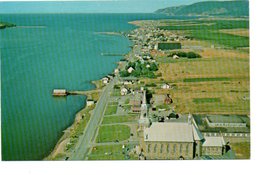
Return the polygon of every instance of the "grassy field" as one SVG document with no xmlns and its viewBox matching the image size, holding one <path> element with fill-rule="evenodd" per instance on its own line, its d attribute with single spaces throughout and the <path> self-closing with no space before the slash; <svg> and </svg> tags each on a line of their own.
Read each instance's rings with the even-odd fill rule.
<svg viewBox="0 0 260 175">
<path fill-rule="evenodd" d="M 92 151 L 88 158 L 90 160 L 130 160 L 138 160 L 138 157 L 131 155 L 131 156 L 127 158 L 125 153 L 126 153 L 125 149 L 123 149 L 121 144 L 117 145 L 112 145 L 100 146 L 96 146 Z M 132 145 L 125 145 L 125 147 L 127 147 L 131 149 L 134 146 Z"/>
<path fill-rule="evenodd" d="M 244 142 L 240 143 L 234 143 L 230 144 L 231 148 L 231 149 L 235 151 L 236 157 L 238 159 L 249 159 L 250 157 L 250 143 L 248 142 Z"/>
<path fill-rule="evenodd" d="M 99 132 L 98 136 L 96 140 L 96 142 L 100 143 L 103 142 L 113 142 L 127 140 L 130 136 L 130 128 L 126 125 L 104 125 L 99 128 Z"/>
<path fill-rule="evenodd" d="M 153 55 L 159 63 L 159 72 L 162 76 L 153 81 L 145 80 L 146 83 L 159 83 L 163 81 L 175 85 L 174 89 L 167 90 L 159 89 L 155 89 L 156 94 L 170 94 L 173 99 L 173 102 L 176 112 L 181 113 L 216 114 L 250 114 L 250 96 L 249 53 L 249 49 L 233 49 L 241 47 L 248 47 L 249 41 L 249 37 L 234 34 L 241 29 L 245 34 L 248 30 L 248 20 L 239 21 L 221 20 L 194 20 L 177 22 L 177 21 L 166 20 L 160 23 L 161 28 L 177 32 L 181 31 L 195 38 L 191 40 L 180 41 L 184 45 L 192 48 L 188 49 L 175 50 L 175 52 L 182 51 L 193 51 L 202 56 L 202 58 L 192 59 L 174 59 L 167 57 L 169 50 L 166 55 L 155 51 Z M 216 44 L 228 46 L 224 48 L 211 47 Z M 196 50 L 192 50 L 193 46 L 201 46 L 201 49 Z M 202 26 L 196 24 L 203 24 Z M 228 31 L 230 33 L 224 33 Z"/>
<path fill-rule="evenodd" d="M 91 154 L 88 157 L 89 160 L 125 160 L 125 156 L 122 152 L 122 145 L 108 145 L 106 146 L 97 146 L 95 150 L 92 150 Z"/>
<path fill-rule="evenodd" d="M 193 102 L 198 104 L 199 103 L 209 103 L 220 102 L 221 101 L 220 98 L 195 98 L 194 97 Z"/>
<path fill-rule="evenodd" d="M 214 45 L 226 46 L 234 48 L 244 47 L 248 47 L 249 45 L 249 37 L 245 35 L 245 29 L 249 29 L 249 21 L 247 20 L 196 20 L 188 21 L 190 20 L 186 21 L 182 21 L 180 24 L 175 21 L 165 21 L 160 24 L 160 28 L 162 29 L 169 30 L 182 31 L 186 31 L 186 32 L 189 36 L 199 40 L 204 40 L 209 42 Z M 243 30 L 243 31 L 242 35 L 236 34 L 238 33 L 223 31 L 224 30 L 235 30 L 233 29 L 238 29 Z"/>
<path fill-rule="evenodd" d="M 105 115 L 111 115 L 116 114 L 117 109 L 117 105 L 108 105 L 106 109 Z"/>
<path fill-rule="evenodd" d="M 117 123 L 132 122 L 137 120 L 138 118 L 138 116 L 134 115 L 129 115 L 125 116 L 112 116 L 104 117 L 103 120 L 102 124 L 106 124 Z"/>
<path fill-rule="evenodd" d="M 231 78 L 223 77 L 210 77 L 206 78 L 186 78 L 182 81 L 185 82 L 201 82 L 216 81 L 229 81 L 230 79 Z"/>
</svg>

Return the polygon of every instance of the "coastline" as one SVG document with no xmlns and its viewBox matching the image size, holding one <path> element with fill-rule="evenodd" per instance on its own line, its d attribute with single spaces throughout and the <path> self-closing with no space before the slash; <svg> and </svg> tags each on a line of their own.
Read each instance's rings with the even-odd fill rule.
<svg viewBox="0 0 260 175">
<path fill-rule="evenodd" d="M 89 109 L 86 102 L 85 101 L 85 106 L 76 113 L 75 116 L 74 122 L 67 128 L 63 131 L 63 134 L 56 144 L 55 146 L 49 155 L 43 158 L 43 160 L 64 160 L 64 157 L 66 161 L 66 154 L 68 154 L 71 152 L 66 150 L 66 147 L 70 142 L 71 137 L 70 136 L 71 134 L 82 121 L 82 117 L 81 119 L 82 114 L 85 111 Z M 93 94 L 91 92 L 92 90 L 94 92 L 102 89 L 104 86 L 101 79 L 97 80 L 94 80 L 90 82 L 95 85 L 95 88 L 92 89 L 87 91 L 83 91 L 86 93 L 84 94 L 87 98 L 87 95 L 90 91 L 90 95 L 93 98 Z M 126 37 L 129 41 L 130 40 L 127 36 L 120 32 L 97 32 L 97 34 L 114 35 Z M 130 51 L 123 56 L 122 55 L 122 59 L 125 59 L 129 53 L 133 51 L 133 49 L 130 50 Z M 120 66 L 120 60 L 115 68 L 116 69 L 118 69 Z M 136 26 L 139 27 L 139 26 L 133 23 L 130 22 L 128 23 Z M 88 111 L 90 112 L 91 113 L 94 108 Z M 87 123 L 86 127 L 88 125 L 88 121 Z M 78 143 L 79 139 L 79 137 L 77 141 Z M 94 98 L 95 100 L 97 97 Z"/>
</svg>

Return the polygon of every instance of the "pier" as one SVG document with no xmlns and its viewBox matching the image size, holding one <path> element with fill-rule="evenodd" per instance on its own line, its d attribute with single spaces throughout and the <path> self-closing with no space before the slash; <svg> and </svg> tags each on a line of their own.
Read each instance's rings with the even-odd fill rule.
<svg viewBox="0 0 260 175">
<path fill-rule="evenodd" d="M 100 90 L 96 90 L 84 91 L 69 91 L 65 89 L 54 89 L 52 93 L 53 96 L 56 97 L 64 97 L 70 95 L 83 95 L 87 96 L 92 94 L 90 93 L 99 92 L 100 92 Z"/>
</svg>

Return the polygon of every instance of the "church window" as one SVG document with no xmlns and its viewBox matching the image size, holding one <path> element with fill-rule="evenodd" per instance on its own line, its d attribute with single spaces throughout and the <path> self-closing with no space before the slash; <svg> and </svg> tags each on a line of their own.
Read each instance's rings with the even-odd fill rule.
<svg viewBox="0 0 260 175">
<path fill-rule="evenodd" d="M 151 144 L 148 144 L 148 153 L 150 153 L 150 150 Z"/>
<path fill-rule="evenodd" d="M 156 143 L 154 146 L 154 153 L 156 153 L 157 145 Z"/>
<path fill-rule="evenodd" d="M 161 144 L 160 153 L 164 152 L 163 151 L 163 144 Z"/>
<path fill-rule="evenodd" d="M 187 144 L 186 147 L 186 155 L 188 155 L 189 151 L 189 144 Z"/>
<path fill-rule="evenodd" d="M 167 153 L 169 153 L 169 144 L 167 144 L 167 148 L 165 149 L 167 149 Z"/>
<path fill-rule="evenodd" d="M 182 144 L 180 144 L 180 155 L 182 152 Z"/>
</svg>

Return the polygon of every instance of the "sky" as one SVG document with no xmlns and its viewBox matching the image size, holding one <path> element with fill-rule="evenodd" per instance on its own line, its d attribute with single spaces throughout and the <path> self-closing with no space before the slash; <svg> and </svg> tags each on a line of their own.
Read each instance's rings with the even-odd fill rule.
<svg viewBox="0 0 260 175">
<path fill-rule="evenodd" d="M 34 1 L 28 2 L 19 2 L 16 0 L 15 2 L 5 1 L 0 1 L 0 14 L 3 13 L 151 13 L 159 9 L 167 7 L 191 4 L 197 2 L 204 1 L 208 0 L 95 0 L 73 1 L 50 1 L 38 2 Z"/>
</svg>

